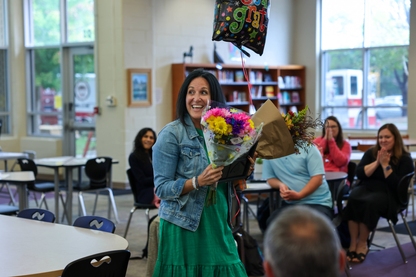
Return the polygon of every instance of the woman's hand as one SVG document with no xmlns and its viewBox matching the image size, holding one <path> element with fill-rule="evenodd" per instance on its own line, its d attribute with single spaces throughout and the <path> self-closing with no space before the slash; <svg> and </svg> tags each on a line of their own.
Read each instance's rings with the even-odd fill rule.
<svg viewBox="0 0 416 277">
<path fill-rule="evenodd" d="M 282 183 L 279 187 L 280 193 L 281 198 L 286 201 L 289 201 L 296 200 L 300 199 L 299 193 L 295 191 L 289 189 L 286 185 Z"/>
<path fill-rule="evenodd" d="M 247 177 L 251 175 L 253 173 L 255 165 L 255 160 L 257 159 L 257 155 L 258 155 L 256 151 L 253 156 L 254 157 L 250 157 L 249 155 L 247 156 L 249 161 L 250 161 L 250 165 L 251 164 L 248 172 Z"/>
<path fill-rule="evenodd" d="M 384 167 L 388 166 L 388 165 L 390 161 L 391 154 L 384 148 L 381 148 L 378 152 L 377 159 L 379 163 L 380 164 Z"/>
<path fill-rule="evenodd" d="M 213 168 L 212 165 L 208 165 L 201 175 L 198 176 L 198 182 L 199 186 L 205 186 L 213 184 L 219 181 L 222 176 L 222 171 L 224 167 L 225 166 L 216 167 L 218 168 Z"/>
<path fill-rule="evenodd" d="M 331 140 L 333 138 L 332 129 L 327 126 L 326 128 L 325 139 L 327 140 Z"/>
</svg>

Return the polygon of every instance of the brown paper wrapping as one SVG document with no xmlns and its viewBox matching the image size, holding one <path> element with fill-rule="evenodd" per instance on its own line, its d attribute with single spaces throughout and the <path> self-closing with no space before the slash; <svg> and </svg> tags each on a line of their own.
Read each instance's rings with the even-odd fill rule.
<svg viewBox="0 0 416 277">
<path fill-rule="evenodd" d="M 281 114 L 277 107 L 269 100 L 267 100 L 252 117 L 253 121 L 256 127 L 263 122 L 263 129 L 256 150 L 259 158 L 270 159 L 282 157 L 295 153 L 294 148 L 294 144 L 291 135 Z"/>
</svg>

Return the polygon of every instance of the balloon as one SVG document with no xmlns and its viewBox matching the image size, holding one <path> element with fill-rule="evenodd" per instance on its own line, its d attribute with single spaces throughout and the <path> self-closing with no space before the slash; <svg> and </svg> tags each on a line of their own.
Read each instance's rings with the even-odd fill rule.
<svg viewBox="0 0 416 277">
<path fill-rule="evenodd" d="M 268 18 L 268 9 L 270 5 L 270 0 L 238 0 L 232 1 L 220 0 L 216 0 L 216 4 L 214 18 L 214 30 L 212 40 L 219 41 L 223 40 L 232 43 L 247 55 L 250 56 L 247 52 L 243 50 L 243 46 L 253 51 L 261 56 L 264 49 L 267 30 Z"/>
</svg>

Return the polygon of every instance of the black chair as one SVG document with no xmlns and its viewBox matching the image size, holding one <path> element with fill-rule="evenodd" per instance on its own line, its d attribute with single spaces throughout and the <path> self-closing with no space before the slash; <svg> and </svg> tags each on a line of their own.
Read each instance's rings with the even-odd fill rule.
<svg viewBox="0 0 416 277">
<path fill-rule="evenodd" d="M 9 205 L 0 205 L 0 214 L 3 215 L 17 215 L 19 208 L 15 206 Z"/>
<path fill-rule="evenodd" d="M 357 165 L 355 162 L 351 161 L 348 164 L 347 181 L 348 179 L 349 186 L 345 187 L 342 191 L 339 191 L 342 193 L 341 198 L 341 202 L 336 202 L 339 203 L 344 203 L 342 202 L 348 200 L 350 192 L 351 189 L 355 186 L 358 181 L 356 178 L 356 169 Z M 342 204 L 341 206 L 337 205 L 338 209 L 343 208 Z"/>
<path fill-rule="evenodd" d="M 33 193 L 37 207 L 40 208 L 42 207 L 42 204 L 45 204 L 45 208 L 49 210 L 47 202 L 45 193 L 52 192 L 55 190 L 55 186 L 53 182 L 39 182 L 36 181 L 32 182 L 28 182 L 27 185 L 27 190 L 33 192 Z M 17 160 L 19 165 L 20 165 L 21 171 L 32 171 L 36 179 L 38 172 L 37 166 L 33 160 L 31 159 L 25 158 L 23 159 L 21 158 Z M 39 203 L 36 196 L 36 192 L 42 193 L 41 194 L 40 202 Z"/>
<path fill-rule="evenodd" d="M 398 201 L 397 213 L 400 214 L 407 231 L 411 240 L 415 250 L 416 250 L 416 243 L 405 216 L 404 217 L 403 211 L 405 211 L 408 205 L 409 200 L 408 189 L 413 177 L 414 173 L 415 172 L 411 172 L 401 178 L 397 187 L 397 194 L 399 202 Z M 401 255 L 404 263 L 407 263 L 407 261 L 400 243 L 398 239 L 397 235 L 392 222 L 390 219 L 387 219 L 389 225 L 394 238 Z M 368 243 L 371 245 L 375 234 L 376 230 L 372 230 Z"/>
<path fill-rule="evenodd" d="M 335 194 L 331 194 L 334 205 L 334 215 L 332 221 L 333 224 L 336 229 L 341 223 L 342 219 L 343 201 L 346 194 L 349 190 L 349 186 L 346 184 L 346 180 L 342 180 L 335 189 Z M 351 268 L 349 264 L 348 260 L 346 260 L 345 272 L 347 276 L 348 277 L 350 277 L 350 270 Z M 348 181 L 348 176 L 347 179 Z"/>
<path fill-rule="evenodd" d="M 87 215 L 83 196 L 83 192 L 95 192 L 96 194 L 92 215 L 94 215 L 96 210 L 97 203 L 99 194 L 103 191 L 107 191 L 109 199 L 109 204 L 111 203 L 114 213 L 117 224 L 119 221 L 116 205 L 112 189 L 110 186 L 110 175 L 112 164 L 112 157 L 96 157 L 87 161 L 85 165 L 85 172 L 88 178 L 89 178 L 89 182 L 85 187 L 83 183 L 73 187 L 73 191 L 78 191 L 78 197 L 80 210 L 82 211 L 82 215 L 86 216 Z M 110 205 L 109 207 L 109 214 L 108 219 L 111 216 L 110 211 Z"/>
<path fill-rule="evenodd" d="M 157 209 L 157 207 L 153 204 L 143 204 L 138 202 L 136 198 L 137 196 L 137 189 L 135 185 L 134 186 L 135 182 L 134 176 L 132 172 L 131 168 L 126 171 L 131 189 L 133 194 L 134 200 L 134 204 L 131 210 L 130 211 L 129 219 L 128 219 L 124 235 L 124 238 L 128 237 L 127 236 L 132 217 L 134 212 L 139 209 L 143 210 L 144 208 L 145 212 L 148 224 L 150 219 L 149 215 L 149 211 L 152 209 Z"/>
<path fill-rule="evenodd" d="M 55 222 L 55 215 L 51 212 L 47 210 L 36 208 L 28 208 L 30 209 L 25 209 L 19 212 L 17 216 L 17 217 L 29 219 L 53 223 Z"/>
<path fill-rule="evenodd" d="M 354 185 L 355 181 L 355 173 L 357 165 L 355 162 L 351 161 L 350 161 L 347 166 L 348 170 L 347 175 L 348 173 L 347 179 L 351 188 Z"/>
<path fill-rule="evenodd" d="M 115 223 L 110 220 L 109 219 L 97 216 L 82 216 L 80 217 L 79 217 L 74 221 L 73 226 L 102 231 L 111 233 L 115 233 L 114 232 L 116 228 Z"/>
<path fill-rule="evenodd" d="M 62 273 L 61 277 L 88 276 L 106 276 L 121 277 L 125 277 L 127 270 L 130 254 L 129 250 L 114 250 L 116 251 L 111 251 L 99 253 L 78 259 L 68 264 L 64 269 Z"/>
</svg>

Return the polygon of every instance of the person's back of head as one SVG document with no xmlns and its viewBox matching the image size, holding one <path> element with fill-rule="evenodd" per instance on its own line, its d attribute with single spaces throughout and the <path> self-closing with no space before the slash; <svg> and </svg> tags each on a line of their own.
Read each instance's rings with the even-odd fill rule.
<svg viewBox="0 0 416 277">
<path fill-rule="evenodd" d="M 276 219 L 270 225 L 266 231 L 264 243 L 264 250 L 265 258 L 264 265 L 267 277 L 307 277 L 311 276 L 330 277 L 339 276 L 345 265 L 345 255 L 341 247 L 338 236 L 334 227 L 330 221 L 323 215 L 316 211 L 300 205 L 294 205 L 283 210 Z"/>
</svg>

